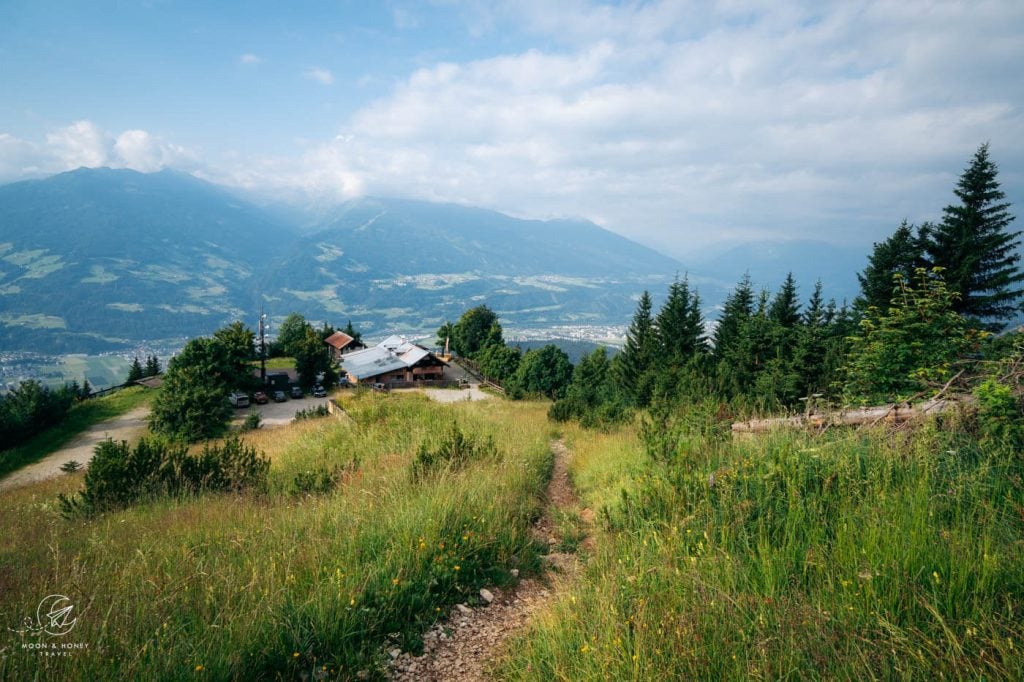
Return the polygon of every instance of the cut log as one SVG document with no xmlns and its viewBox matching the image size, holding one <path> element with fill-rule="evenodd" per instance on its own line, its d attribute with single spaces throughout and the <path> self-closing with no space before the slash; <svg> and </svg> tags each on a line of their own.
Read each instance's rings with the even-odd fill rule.
<svg viewBox="0 0 1024 682">
<path fill-rule="evenodd" d="M 971 402 L 969 395 L 958 399 L 936 399 L 914 405 L 902 404 L 894 404 L 842 410 L 780 418 L 757 419 L 733 423 L 731 428 L 734 434 L 747 433 L 759 433 L 781 428 L 822 428 L 828 426 L 859 426 L 880 423 L 900 423 L 927 416 L 950 411 Z"/>
</svg>

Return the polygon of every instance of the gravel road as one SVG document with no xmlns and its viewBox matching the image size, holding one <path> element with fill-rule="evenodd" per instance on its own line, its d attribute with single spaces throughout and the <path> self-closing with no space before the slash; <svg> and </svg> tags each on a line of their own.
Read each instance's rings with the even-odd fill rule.
<svg viewBox="0 0 1024 682">
<path fill-rule="evenodd" d="M 49 479 L 62 474 L 60 467 L 67 462 L 74 460 L 84 465 L 91 460 L 95 446 L 108 438 L 117 441 L 124 440 L 133 442 L 144 433 L 147 427 L 146 420 L 150 412 L 149 407 L 140 407 L 113 419 L 96 424 L 82 433 L 65 447 L 39 461 L 13 472 L 0 481 L 0 490 L 10 489 L 38 481 Z"/>
</svg>

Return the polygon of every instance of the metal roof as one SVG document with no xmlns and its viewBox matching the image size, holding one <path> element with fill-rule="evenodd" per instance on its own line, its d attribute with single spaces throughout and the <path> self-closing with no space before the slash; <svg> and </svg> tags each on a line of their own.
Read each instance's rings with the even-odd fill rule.
<svg viewBox="0 0 1024 682">
<path fill-rule="evenodd" d="M 341 360 L 341 365 L 344 371 L 360 380 L 401 369 L 412 367 L 433 354 L 421 346 L 409 342 L 404 338 L 396 336 L 391 336 L 376 346 L 344 355 Z"/>
<path fill-rule="evenodd" d="M 382 346 L 376 346 L 364 350 L 352 352 L 342 357 L 341 364 L 345 371 L 358 379 L 375 376 L 407 367 L 406 363 L 389 349 Z"/>
</svg>

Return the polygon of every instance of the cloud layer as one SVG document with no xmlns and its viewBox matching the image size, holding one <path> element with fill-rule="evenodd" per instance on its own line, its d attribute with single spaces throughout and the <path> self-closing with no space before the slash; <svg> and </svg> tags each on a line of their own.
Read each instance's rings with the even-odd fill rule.
<svg viewBox="0 0 1024 682">
<path fill-rule="evenodd" d="M 103 131 L 92 121 L 82 120 L 46 134 L 45 143 L 39 144 L 19 139 L 7 134 L 0 134 L 0 182 L 42 176 L 85 167 L 102 167 L 127 168 L 143 172 L 154 172 L 170 166 L 186 170 L 195 170 L 199 165 L 198 155 L 187 149 L 155 137 L 143 130 L 127 130 L 115 135 Z"/>
<path fill-rule="evenodd" d="M 933 218 L 950 199 L 954 180 L 980 142 L 990 141 L 1011 201 L 1024 202 L 1024 40 L 1024 4 L 1010 0 L 970 3 L 909 1 L 822 4 L 814 2 L 716 3 L 671 1 L 609 5 L 573 0 L 556 3 L 525 0 L 505 3 L 458 3 L 469 32 L 484 42 L 514 27 L 538 46 L 469 61 L 435 62 L 402 78 L 385 94 L 338 121 L 337 137 L 305 144 L 291 155 L 262 155 L 257 142 L 240 160 L 204 158 L 202 176 L 242 186 L 303 191 L 338 198 L 374 193 L 470 203 L 528 216 L 580 215 L 676 254 L 719 240 L 799 236 L 861 243 L 884 236 L 903 218 Z M 197 167 L 195 155 L 138 129 L 107 136 L 86 120 L 50 133 L 41 145 L 0 135 L 0 179 L 81 165 L 118 165 L 145 170 L 178 164 Z M 336 80 L 328 68 L 314 67 L 301 72 L 302 77 L 329 86 Z M 420 25 L 415 4 L 395 15 L 406 29 Z"/>
<path fill-rule="evenodd" d="M 481 204 L 527 215 L 582 215 L 678 253 L 721 239 L 803 237 L 860 242 L 886 235 L 902 218 L 932 218 L 951 198 L 954 179 L 979 144 L 990 140 L 1006 187 L 1020 198 L 1024 124 L 1021 81 L 1016 65 L 1024 61 L 1024 6 L 1017 3 L 846 3 L 819 12 L 817 4 L 746 6 L 664 2 L 596 8 L 584 3 L 513 3 L 489 15 L 486 26 L 516 20 L 558 44 L 549 50 L 536 49 L 465 63 L 443 63 L 419 70 L 347 121 L 338 137 L 304 154 L 288 177 L 290 182 L 346 196 L 361 191 Z"/>
</svg>

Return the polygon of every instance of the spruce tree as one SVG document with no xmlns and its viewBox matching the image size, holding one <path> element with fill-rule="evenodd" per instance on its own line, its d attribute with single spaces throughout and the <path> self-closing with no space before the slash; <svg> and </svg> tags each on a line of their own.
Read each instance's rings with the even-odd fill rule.
<svg viewBox="0 0 1024 682">
<path fill-rule="evenodd" d="M 648 374 L 654 361 L 657 347 L 656 329 L 652 317 L 652 303 L 649 292 L 645 290 L 642 294 L 631 324 L 627 332 L 626 342 L 617 362 L 619 380 L 626 393 L 639 405 L 645 405 L 650 395 L 650 378 Z"/>
<path fill-rule="evenodd" d="M 816 393 L 823 392 L 826 387 L 824 383 L 826 346 L 828 338 L 827 317 L 828 312 L 822 295 L 822 282 L 818 280 L 803 316 L 802 324 L 798 331 L 793 358 L 793 371 L 797 375 L 800 392 L 806 397 Z"/>
<path fill-rule="evenodd" d="M 361 338 L 361 333 L 356 330 L 353 326 L 351 320 L 349 319 L 346 325 L 341 331 L 350 337 L 357 343 L 362 343 Z"/>
<path fill-rule="evenodd" d="M 738 344 L 742 335 L 742 330 L 752 314 L 754 301 L 752 284 L 748 273 L 744 275 L 734 290 L 727 298 L 724 304 L 723 312 L 713 335 L 714 353 L 715 358 L 719 360 L 724 358 L 732 347 Z"/>
<path fill-rule="evenodd" d="M 944 268 L 942 275 L 949 288 L 960 296 L 952 303 L 955 311 L 963 315 L 985 321 L 991 329 L 998 330 L 1021 309 L 1020 302 L 1024 289 L 1019 286 L 1024 277 L 1018 266 L 1021 257 L 1018 252 L 1020 231 L 1010 232 L 1008 228 L 1014 219 L 997 180 L 998 167 L 989 159 L 989 148 L 987 142 L 979 148 L 960 178 L 954 191 L 961 203 L 945 207 L 943 220 L 929 236 L 927 250 L 931 266 Z"/>
<path fill-rule="evenodd" d="M 159 360 L 156 355 L 150 355 L 147 359 L 145 370 L 145 376 L 155 376 L 160 374 L 161 368 Z"/>
<path fill-rule="evenodd" d="M 139 380 L 144 377 L 143 369 L 138 357 L 139 356 L 134 357 L 127 376 L 126 383 L 131 383 Z"/>
<path fill-rule="evenodd" d="M 883 312 L 887 310 L 894 293 L 893 275 L 899 273 L 908 279 L 912 278 L 915 268 L 923 266 L 925 241 L 934 229 L 929 223 L 924 223 L 919 231 L 915 230 L 915 226 L 904 220 L 892 235 L 884 241 L 875 243 L 867 265 L 863 272 L 857 275 L 861 291 L 853 305 L 864 314 L 872 307 Z"/>
<path fill-rule="evenodd" d="M 688 278 L 684 276 L 682 280 L 676 279 L 670 287 L 668 296 L 656 319 L 656 330 L 660 354 L 659 363 L 665 367 L 680 367 L 704 348 L 704 339 L 703 320 L 700 308 L 699 296 L 689 288 Z"/>
<path fill-rule="evenodd" d="M 796 283 L 790 271 L 773 299 L 768 311 L 768 317 L 785 329 L 791 329 L 797 326 L 800 320 L 799 305 Z"/>
</svg>

